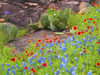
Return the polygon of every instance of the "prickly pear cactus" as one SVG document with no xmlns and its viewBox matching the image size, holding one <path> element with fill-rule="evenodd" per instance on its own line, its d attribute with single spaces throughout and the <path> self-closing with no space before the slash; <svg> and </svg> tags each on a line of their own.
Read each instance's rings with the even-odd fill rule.
<svg viewBox="0 0 100 75">
<path fill-rule="evenodd" d="M 41 24 L 44 28 L 48 28 L 50 26 L 50 22 L 47 15 L 45 13 L 42 17 L 41 15 L 41 19 L 39 20 L 41 20 Z"/>
<path fill-rule="evenodd" d="M 18 28 L 16 26 L 12 26 L 11 29 L 11 34 L 12 40 L 14 40 L 18 32 Z"/>
<path fill-rule="evenodd" d="M 57 27 L 58 27 L 59 21 L 59 19 L 55 19 L 52 21 L 52 25 L 56 26 Z"/>
<path fill-rule="evenodd" d="M 64 23 L 60 22 L 58 25 L 58 30 L 61 31 L 65 29 L 66 27 Z"/>
</svg>

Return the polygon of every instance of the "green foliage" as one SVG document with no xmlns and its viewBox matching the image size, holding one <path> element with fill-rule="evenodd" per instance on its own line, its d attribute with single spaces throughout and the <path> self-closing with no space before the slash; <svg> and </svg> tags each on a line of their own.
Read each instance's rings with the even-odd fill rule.
<svg viewBox="0 0 100 75">
<path fill-rule="evenodd" d="M 50 22 L 47 15 L 45 13 L 42 17 L 41 15 L 41 19 L 39 20 L 41 20 L 41 24 L 44 28 L 48 28 L 50 26 Z"/>
<path fill-rule="evenodd" d="M 52 22 L 53 25 L 57 27 L 58 27 L 59 21 L 59 19 L 54 19 Z"/>
<path fill-rule="evenodd" d="M 64 23 L 60 22 L 58 25 L 58 29 L 61 31 L 65 29 L 66 29 L 66 27 Z"/>
<path fill-rule="evenodd" d="M 31 29 L 38 30 L 39 30 L 39 29 L 38 25 L 31 25 L 31 27 L 30 25 Z"/>
<path fill-rule="evenodd" d="M 14 40 L 18 32 L 18 28 L 15 26 L 11 26 L 11 36 L 13 40 Z"/>
</svg>

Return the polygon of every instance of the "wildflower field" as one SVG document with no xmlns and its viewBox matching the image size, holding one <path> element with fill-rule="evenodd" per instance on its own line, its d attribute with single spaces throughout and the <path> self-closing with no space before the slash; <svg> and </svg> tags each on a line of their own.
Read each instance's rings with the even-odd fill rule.
<svg viewBox="0 0 100 75">
<path fill-rule="evenodd" d="M 31 40 L 28 41 L 30 46 L 30 47 L 27 46 L 22 54 L 15 54 L 15 49 L 13 48 L 9 48 L 6 46 L 1 50 L 0 51 L 0 75 L 100 75 L 100 6 L 94 2 L 94 6 L 93 7 L 88 9 L 88 12 L 84 12 L 80 14 L 79 15 L 77 11 L 75 14 L 76 19 L 78 19 L 78 21 L 77 25 L 74 25 L 72 31 L 73 35 L 66 34 L 67 38 L 64 40 L 59 40 L 59 39 L 55 34 L 53 39 L 48 38 L 48 36 L 44 35 L 43 34 L 45 41 L 44 39 L 45 44 L 41 44 L 41 38 L 37 40 L 37 43 L 35 44 L 31 42 Z M 29 34 L 28 38 L 32 37 Z"/>
</svg>

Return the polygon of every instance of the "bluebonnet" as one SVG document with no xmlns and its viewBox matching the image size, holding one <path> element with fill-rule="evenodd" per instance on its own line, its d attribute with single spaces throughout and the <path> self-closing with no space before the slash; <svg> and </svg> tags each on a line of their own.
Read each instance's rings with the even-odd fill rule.
<svg viewBox="0 0 100 75">
<path fill-rule="evenodd" d="M 41 60 L 37 58 L 37 61 L 40 65 L 41 61 Z"/>
<path fill-rule="evenodd" d="M 73 70 L 74 72 L 74 67 L 72 65 L 70 69 L 71 75 L 72 75 Z"/>
<path fill-rule="evenodd" d="M 52 63 L 52 62 L 49 62 L 51 67 Z"/>
<path fill-rule="evenodd" d="M 9 66 L 10 66 L 10 64 L 6 65 Z"/>
<path fill-rule="evenodd" d="M 93 27 L 93 25 L 90 25 L 90 27 Z"/>
<path fill-rule="evenodd" d="M 15 68 L 18 68 L 18 65 L 15 65 Z"/>
<path fill-rule="evenodd" d="M 60 59 L 60 55 L 58 55 L 58 59 Z"/>
<path fill-rule="evenodd" d="M 4 64 L 2 64 L 2 69 L 4 66 Z"/>
<path fill-rule="evenodd" d="M 53 52 L 52 48 L 51 50 L 50 48 L 50 52 Z"/>
<path fill-rule="evenodd" d="M 5 14 L 8 15 L 9 15 L 9 11 L 6 11 Z"/>
<path fill-rule="evenodd" d="M 97 11 L 97 9 L 94 10 Z"/>
<path fill-rule="evenodd" d="M 14 68 L 14 66 L 10 66 L 12 67 L 13 70 Z"/>
<path fill-rule="evenodd" d="M 61 74 L 60 73 L 58 69 L 57 68 L 56 73 L 57 75 Z"/>
<path fill-rule="evenodd" d="M 93 28 L 91 28 L 92 33 L 93 32 Z"/>
<path fill-rule="evenodd" d="M 73 50 L 73 53 L 75 53 L 75 50 Z"/>
<path fill-rule="evenodd" d="M 94 15 L 94 18 L 96 18 L 96 15 Z"/>
<path fill-rule="evenodd" d="M 42 53 L 42 52 L 41 48 L 39 51 Z"/>
<path fill-rule="evenodd" d="M 51 46 L 51 44 L 49 44 L 49 49 Z"/>
<path fill-rule="evenodd" d="M 11 71 L 9 71 L 9 75 L 11 74 Z"/>
<path fill-rule="evenodd" d="M 32 64 L 34 65 L 35 63 L 33 60 Z"/>
<path fill-rule="evenodd" d="M 49 75 L 47 73 L 44 75 Z"/>
<path fill-rule="evenodd" d="M 10 69 L 9 67 L 7 70 L 8 74 L 10 70 Z"/>
<path fill-rule="evenodd" d="M 100 9 L 98 12 L 100 13 Z"/>
<path fill-rule="evenodd" d="M 83 64 L 82 67 L 82 71 L 83 73 L 84 66 Z"/>
<path fill-rule="evenodd" d="M 90 21 L 87 22 L 90 23 Z"/>
<path fill-rule="evenodd" d="M 75 71 L 72 71 L 72 75 L 75 75 Z"/>
<path fill-rule="evenodd" d="M 92 71 L 90 71 L 86 74 L 88 75 L 92 75 Z"/>
<path fill-rule="evenodd" d="M 63 68 L 66 68 L 66 66 L 67 65 L 63 64 Z"/>
<path fill-rule="evenodd" d="M 25 62 L 22 63 L 23 65 L 24 68 L 26 66 L 25 63 Z"/>
<path fill-rule="evenodd" d="M 90 11 L 87 12 L 90 14 Z"/>
<path fill-rule="evenodd" d="M 57 55 L 54 55 L 54 58 L 57 58 Z"/>
<path fill-rule="evenodd" d="M 52 42 L 52 46 L 54 46 L 54 42 Z"/>
<path fill-rule="evenodd" d="M 12 73 L 15 74 L 15 70 L 13 69 L 12 68 Z"/>
<path fill-rule="evenodd" d="M 67 54 L 65 53 L 64 52 L 65 58 L 67 58 Z"/>
<path fill-rule="evenodd" d="M 28 67 L 27 70 L 30 70 L 30 67 Z"/>
<path fill-rule="evenodd" d="M 62 56 L 61 61 L 62 62 L 66 59 Z"/>
<path fill-rule="evenodd" d="M 66 67 L 65 72 L 68 72 L 69 73 L 68 69 Z"/>
<path fill-rule="evenodd" d="M 62 49 L 62 50 L 64 53 L 67 48 L 63 46 Z"/>
<path fill-rule="evenodd" d="M 60 69 L 64 66 L 62 65 L 64 64 L 60 63 Z"/>
</svg>

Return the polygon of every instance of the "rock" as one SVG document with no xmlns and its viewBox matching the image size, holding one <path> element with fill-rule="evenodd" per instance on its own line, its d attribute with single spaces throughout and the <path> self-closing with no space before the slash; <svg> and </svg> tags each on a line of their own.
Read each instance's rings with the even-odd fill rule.
<svg viewBox="0 0 100 75">
<path fill-rule="evenodd" d="M 7 17 L 7 21 L 14 24 L 19 28 L 26 27 L 24 28 L 28 27 L 28 26 L 30 19 L 31 18 L 33 22 L 34 23 L 38 21 L 40 17 L 41 11 L 44 9 L 42 9 L 37 6 L 37 8 L 33 8 L 23 9 L 7 3 L 2 3 L 0 9 L 1 10 L 0 14 L 0 18 L 4 18 L 5 16 L 4 12 L 5 13 L 7 11 L 9 11 L 9 15 Z M 23 7 L 24 7 L 24 6 L 23 5 Z"/>
<path fill-rule="evenodd" d="M 25 4 L 28 4 L 30 6 L 36 6 L 34 7 L 38 6 L 38 3 L 37 3 L 25 2 Z"/>
<path fill-rule="evenodd" d="M 79 6 L 79 11 L 80 9 L 79 13 L 81 13 L 86 10 L 87 10 L 88 7 L 92 7 L 89 3 L 85 2 L 81 2 Z"/>
</svg>

